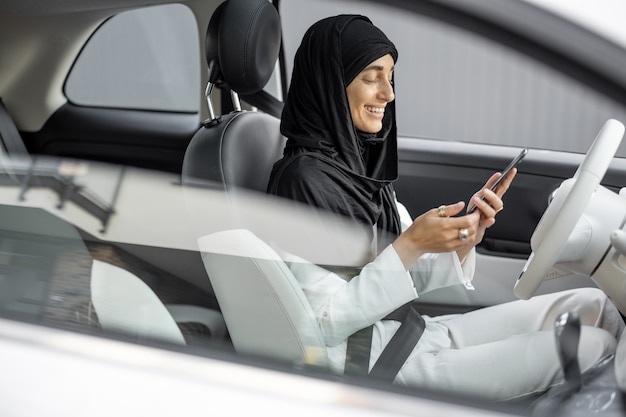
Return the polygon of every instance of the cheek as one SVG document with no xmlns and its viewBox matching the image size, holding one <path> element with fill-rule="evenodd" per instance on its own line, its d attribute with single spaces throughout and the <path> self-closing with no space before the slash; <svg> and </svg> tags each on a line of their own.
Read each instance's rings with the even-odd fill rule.
<svg viewBox="0 0 626 417">
<path fill-rule="evenodd" d="M 353 120 L 357 117 L 359 113 L 359 109 L 358 100 L 356 100 L 354 94 L 348 94 L 348 103 L 351 116 L 352 116 Z"/>
<path fill-rule="evenodd" d="M 355 93 L 354 92 L 348 97 L 348 101 L 350 108 L 352 114 L 357 114 L 362 110 L 365 101 L 363 97 L 364 96 L 361 92 L 361 94 Z"/>
</svg>

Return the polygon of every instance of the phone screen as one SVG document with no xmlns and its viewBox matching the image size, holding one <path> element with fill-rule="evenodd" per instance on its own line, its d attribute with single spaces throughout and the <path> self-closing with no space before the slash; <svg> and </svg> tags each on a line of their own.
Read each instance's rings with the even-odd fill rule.
<svg viewBox="0 0 626 417">
<path fill-rule="evenodd" d="M 511 170 L 517 166 L 523 159 L 526 155 L 529 149 L 524 148 L 511 162 L 502 172 L 502 174 L 494 183 L 490 188 L 493 192 L 501 182 L 507 177 Z M 471 213 L 477 208 L 474 204 L 468 208 L 467 213 Z"/>
</svg>

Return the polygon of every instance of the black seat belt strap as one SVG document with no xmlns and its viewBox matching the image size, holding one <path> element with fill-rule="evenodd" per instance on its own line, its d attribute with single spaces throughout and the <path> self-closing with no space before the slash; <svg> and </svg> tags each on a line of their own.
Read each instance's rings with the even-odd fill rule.
<svg viewBox="0 0 626 417">
<path fill-rule="evenodd" d="M 368 375 L 369 368 L 371 345 L 373 330 L 373 325 L 357 331 L 348 338 L 345 366 L 344 371 L 344 375 L 363 376 Z"/>
<path fill-rule="evenodd" d="M 23 142 L 20 134 L 13 120 L 9 114 L 1 98 L 0 99 L 0 138 L 7 152 L 12 155 L 28 155 L 28 152 Z"/>
<path fill-rule="evenodd" d="M 399 308 L 384 318 L 384 320 L 396 320 L 402 323 L 385 348 L 368 374 L 373 329 L 373 325 L 363 329 L 348 337 L 348 341 L 344 374 L 349 375 L 367 375 L 392 382 L 423 334 L 425 327 L 425 321 L 417 310 L 416 302 L 412 301 Z"/>
<path fill-rule="evenodd" d="M 401 325 L 386 346 L 375 364 L 369 374 L 370 376 L 392 382 L 417 344 L 423 333 L 425 328 L 425 321 L 418 311 L 415 302 L 410 302 L 396 311 L 404 315 Z"/>
</svg>

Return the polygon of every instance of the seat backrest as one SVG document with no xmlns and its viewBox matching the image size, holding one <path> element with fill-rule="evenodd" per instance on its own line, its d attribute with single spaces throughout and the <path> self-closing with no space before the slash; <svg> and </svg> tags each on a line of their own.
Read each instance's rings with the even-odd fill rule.
<svg viewBox="0 0 626 417">
<path fill-rule="evenodd" d="M 327 366 L 328 360 L 325 344 L 319 325 L 301 287 L 285 263 L 273 249 L 250 231 L 243 228 L 218 232 L 201 237 L 198 241 L 204 264 L 214 289 L 230 334 L 235 350 L 239 352 L 312 365 Z"/>
<path fill-rule="evenodd" d="M 220 124 L 212 127 L 203 127 L 193 137 L 186 151 L 183 164 L 182 181 L 184 185 L 217 185 L 228 190 L 239 188 L 265 193 L 273 164 L 281 157 L 285 142 L 279 130 L 279 119 L 264 113 L 247 111 L 232 113 L 221 118 Z"/>
<path fill-rule="evenodd" d="M 209 71 L 207 94 L 210 117 L 193 137 L 185 153 L 181 179 L 185 185 L 215 185 L 228 189 L 237 188 L 265 192 L 273 164 L 281 157 L 285 141 L 279 130 L 279 119 L 268 114 L 252 111 L 243 111 L 239 109 L 238 94 L 251 95 L 261 91 L 270 78 L 275 66 L 280 48 L 281 33 L 279 16 L 274 6 L 266 0 L 227 0 L 215 10 L 207 29 L 206 44 L 206 58 Z M 215 117 L 210 95 L 214 86 L 234 92 L 235 112 Z"/>
<path fill-rule="evenodd" d="M 156 295 L 139 277 L 124 269 L 102 261 L 94 260 L 92 265 L 91 286 L 92 301 L 101 327 L 105 330 L 124 333 L 142 339 L 162 340 L 182 345 L 186 344 L 184 337 L 174 319 L 165 306 Z"/>
</svg>

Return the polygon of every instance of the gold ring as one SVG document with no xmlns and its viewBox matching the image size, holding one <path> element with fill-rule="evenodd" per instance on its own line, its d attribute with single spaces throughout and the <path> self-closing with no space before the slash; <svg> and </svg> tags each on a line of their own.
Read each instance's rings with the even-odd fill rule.
<svg viewBox="0 0 626 417">
<path fill-rule="evenodd" d="M 463 241 L 467 240 L 469 236 L 468 231 L 468 229 L 464 228 L 463 229 L 459 229 L 459 238 L 462 242 Z"/>
<path fill-rule="evenodd" d="M 445 210 L 445 205 L 442 205 L 438 207 L 438 216 L 441 217 L 447 217 Z"/>
<path fill-rule="evenodd" d="M 503 210 L 504 208 L 504 206 L 501 207 L 495 211 L 496 214 Z"/>
</svg>

